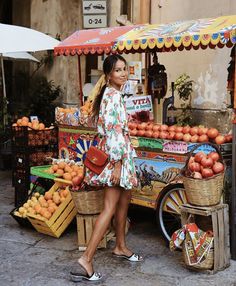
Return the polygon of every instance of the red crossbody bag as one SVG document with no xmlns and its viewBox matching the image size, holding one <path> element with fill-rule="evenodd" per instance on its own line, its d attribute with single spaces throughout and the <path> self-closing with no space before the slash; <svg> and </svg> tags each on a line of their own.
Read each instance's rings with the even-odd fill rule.
<svg viewBox="0 0 236 286">
<path fill-rule="evenodd" d="M 93 172 L 98 175 L 102 172 L 108 163 L 109 161 L 109 157 L 105 152 L 100 149 L 102 146 L 102 142 L 103 144 L 106 143 L 102 140 L 101 144 L 97 145 L 98 146 L 93 146 L 93 143 L 96 137 L 97 137 L 96 134 L 86 154 L 86 159 L 85 157 L 84 163 L 85 167 L 92 171 Z"/>
</svg>

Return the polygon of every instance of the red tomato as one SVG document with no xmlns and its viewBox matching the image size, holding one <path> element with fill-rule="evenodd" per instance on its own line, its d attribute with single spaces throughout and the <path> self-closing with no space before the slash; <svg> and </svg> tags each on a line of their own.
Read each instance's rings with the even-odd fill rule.
<svg viewBox="0 0 236 286">
<path fill-rule="evenodd" d="M 203 178 L 207 178 L 213 176 L 214 174 L 212 169 L 208 168 L 203 168 L 202 172 L 202 176 Z"/>
<path fill-rule="evenodd" d="M 225 135 L 225 142 L 230 143 L 228 142 L 232 142 L 232 134 L 227 134 L 229 135 Z"/>
<path fill-rule="evenodd" d="M 224 165 L 220 162 L 215 162 L 212 168 L 215 174 L 216 174 L 220 173 L 224 171 Z"/>
<path fill-rule="evenodd" d="M 175 135 L 176 133 L 172 131 L 170 132 L 169 133 L 167 139 L 173 140 L 175 137 Z"/>
<path fill-rule="evenodd" d="M 198 141 L 198 142 L 203 143 L 204 142 L 208 142 L 209 140 L 208 136 L 205 134 L 203 134 L 199 136 Z"/>
<path fill-rule="evenodd" d="M 183 129 L 183 133 L 186 134 L 190 132 L 191 127 L 189 126 L 184 126 Z"/>
<path fill-rule="evenodd" d="M 151 138 L 153 134 L 153 131 L 151 130 L 146 130 L 145 132 L 145 136 Z"/>
<path fill-rule="evenodd" d="M 199 136 L 196 134 L 192 136 L 190 140 L 193 144 L 194 143 L 198 142 Z"/>
<path fill-rule="evenodd" d="M 161 125 L 160 128 L 161 131 L 167 131 L 168 130 L 168 126 L 164 124 L 165 125 Z"/>
<path fill-rule="evenodd" d="M 211 139 L 213 139 L 217 137 L 219 133 L 217 129 L 215 128 L 210 128 L 207 132 L 208 137 Z"/>
<path fill-rule="evenodd" d="M 214 162 L 218 161 L 220 157 L 218 153 L 216 152 L 212 152 L 208 154 L 208 158 L 211 158 Z"/>
<path fill-rule="evenodd" d="M 134 130 L 130 130 L 130 136 L 136 136 L 138 131 L 136 130 L 138 129 L 132 129 Z"/>
<path fill-rule="evenodd" d="M 200 172 L 201 168 L 200 170 L 200 164 L 196 162 L 191 162 L 193 163 L 189 163 L 188 166 L 189 170 L 191 170 L 193 172 Z"/>
<path fill-rule="evenodd" d="M 183 135 L 183 141 L 188 142 L 190 142 L 191 139 L 191 135 L 188 133 L 187 133 Z"/>
<path fill-rule="evenodd" d="M 145 130 L 147 125 L 147 123 L 143 122 L 141 123 L 139 123 L 137 127 L 138 130 Z"/>
<path fill-rule="evenodd" d="M 144 136 L 145 132 L 145 130 L 138 130 L 137 132 L 137 136 Z"/>
<path fill-rule="evenodd" d="M 204 152 L 200 151 L 201 152 L 196 153 L 194 157 L 195 161 L 200 163 L 202 159 L 206 157 L 206 154 Z"/>
<path fill-rule="evenodd" d="M 159 134 L 159 138 L 163 139 L 167 139 L 168 135 L 168 133 L 164 131 L 161 131 Z"/>
<path fill-rule="evenodd" d="M 212 158 L 203 157 L 200 163 L 201 163 L 201 165 L 205 168 L 211 168 L 213 166 L 214 162 L 212 159 Z"/>
<path fill-rule="evenodd" d="M 222 135 L 218 135 L 215 139 L 216 144 L 221 145 L 219 144 L 224 144 L 225 142 L 225 137 Z"/>
<path fill-rule="evenodd" d="M 170 126 L 168 128 L 169 133 L 170 132 L 175 132 L 176 130 L 176 126 L 174 125 Z"/>
<path fill-rule="evenodd" d="M 137 125 L 137 124 L 133 122 L 129 122 L 128 124 L 128 128 L 131 130 L 136 129 Z"/>
<path fill-rule="evenodd" d="M 153 131 L 152 137 L 157 139 L 158 137 L 159 139 L 159 131 L 155 131 L 154 133 Z"/>
<path fill-rule="evenodd" d="M 183 139 L 183 133 L 182 132 L 179 132 L 175 133 L 175 138 L 174 136 L 175 139 L 180 141 L 181 140 Z M 177 129 L 176 128 L 176 130 L 177 130 Z"/>
<path fill-rule="evenodd" d="M 161 126 L 158 124 L 154 124 L 153 126 L 153 130 L 154 132 L 159 131 Z"/>
<path fill-rule="evenodd" d="M 151 122 L 149 122 L 146 127 L 146 130 L 152 130 L 153 128 L 153 123 Z"/>
<path fill-rule="evenodd" d="M 191 136 L 196 135 L 198 134 L 198 132 L 199 128 L 195 126 L 196 127 L 192 127 L 190 130 L 190 135 L 193 135 Z"/>
<path fill-rule="evenodd" d="M 177 126 L 176 129 L 177 134 L 178 133 L 183 131 L 183 127 L 181 126 Z"/>
<path fill-rule="evenodd" d="M 208 131 L 208 128 L 204 127 L 199 127 L 198 134 L 199 135 L 206 135 Z"/>
</svg>

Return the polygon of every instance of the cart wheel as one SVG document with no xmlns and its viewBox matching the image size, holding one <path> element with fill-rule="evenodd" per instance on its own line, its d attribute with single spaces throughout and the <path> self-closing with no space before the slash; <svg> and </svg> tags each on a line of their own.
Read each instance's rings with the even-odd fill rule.
<svg viewBox="0 0 236 286">
<path fill-rule="evenodd" d="M 166 242 L 170 242 L 170 238 L 174 231 L 181 227 L 181 220 L 180 215 L 179 206 L 187 202 L 186 198 L 185 191 L 183 184 L 178 183 L 178 184 L 169 185 L 162 190 L 159 197 L 158 197 L 156 213 L 156 218 L 158 226 Z"/>
</svg>

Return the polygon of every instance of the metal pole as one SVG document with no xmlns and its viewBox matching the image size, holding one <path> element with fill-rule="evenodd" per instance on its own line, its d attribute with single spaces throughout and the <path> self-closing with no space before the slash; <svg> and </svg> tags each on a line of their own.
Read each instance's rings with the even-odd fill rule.
<svg viewBox="0 0 236 286">
<path fill-rule="evenodd" d="M 230 229 L 231 253 L 231 258 L 236 261 L 236 118 L 234 118 L 233 125 L 233 131 L 232 152 L 232 183 L 231 198 L 230 219 Z M 234 113 L 236 109 L 236 49 L 235 47 L 234 58 L 234 65 L 235 69 L 234 70 Z"/>
<path fill-rule="evenodd" d="M 84 105 L 83 104 L 83 97 L 82 84 L 81 69 L 81 64 L 80 57 L 78 54 L 78 70 L 79 82 L 80 98 L 80 106 Z"/>
<path fill-rule="evenodd" d="M 6 93 L 5 76 L 4 65 L 3 58 L 1 55 L 1 66 L 2 76 L 3 92 L 3 104 L 2 108 L 3 112 L 3 128 L 5 131 L 6 122 L 7 124 L 6 111 L 6 106 L 7 102 Z"/>
</svg>

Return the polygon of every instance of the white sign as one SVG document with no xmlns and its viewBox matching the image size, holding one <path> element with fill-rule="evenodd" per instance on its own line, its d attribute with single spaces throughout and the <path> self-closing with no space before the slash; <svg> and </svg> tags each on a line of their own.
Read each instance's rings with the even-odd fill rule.
<svg viewBox="0 0 236 286">
<path fill-rule="evenodd" d="M 107 12 L 107 5 L 106 1 L 83 1 L 83 14 L 106 14 Z"/>
<path fill-rule="evenodd" d="M 142 65 L 141 61 L 131 61 L 129 62 L 128 63 L 129 79 L 132 80 L 139 80 L 140 84 L 142 81 L 141 75 L 142 69 Z"/>
<path fill-rule="evenodd" d="M 100 28 L 107 27 L 107 15 L 84 15 L 83 18 L 83 24 L 84 28 Z"/>
</svg>

